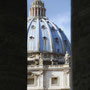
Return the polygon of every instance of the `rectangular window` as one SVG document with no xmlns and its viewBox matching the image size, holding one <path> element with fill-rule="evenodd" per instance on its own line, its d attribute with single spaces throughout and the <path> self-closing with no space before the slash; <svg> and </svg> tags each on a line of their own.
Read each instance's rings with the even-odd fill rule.
<svg viewBox="0 0 90 90">
<path fill-rule="evenodd" d="M 51 80 L 51 84 L 54 85 L 58 85 L 58 78 L 56 77 L 52 77 Z"/>
<path fill-rule="evenodd" d="M 28 81 L 29 86 L 30 85 L 34 85 L 35 80 L 33 79 L 35 78 L 29 78 Z"/>
</svg>

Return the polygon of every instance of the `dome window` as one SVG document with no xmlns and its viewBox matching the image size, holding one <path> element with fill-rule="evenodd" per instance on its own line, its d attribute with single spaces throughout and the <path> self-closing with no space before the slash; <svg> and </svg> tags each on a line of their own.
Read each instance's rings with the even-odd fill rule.
<svg viewBox="0 0 90 90">
<path fill-rule="evenodd" d="M 49 23 L 49 21 L 46 22 Z"/>
<path fill-rule="evenodd" d="M 46 40 L 48 38 L 44 36 L 43 39 Z"/>
<path fill-rule="evenodd" d="M 43 19 L 46 20 L 46 18 Z"/>
<path fill-rule="evenodd" d="M 56 43 L 59 43 L 59 41 L 57 37 L 55 39 Z"/>
<path fill-rule="evenodd" d="M 58 54 L 60 51 L 60 49 L 57 49 Z"/>
<path fill-rule="evenodd" d="M 62 32 L 61 28 L 57 29 L 61 32 Z"/>
<path fill-rule="evenodd" d="M 52 26 L 51 29 L 54 30 L 56 29 Z"/>
<path fill-rule="evenodd" d="M 31 20 L 30 18 L 29 21 Z"/>
<path fill-rule="evenodd" d="M 33 22 L 36 22 L 36 20 L 35 18 Z"/>
<path fill-rule="evenodd" d="M 42 19 L 47 20 L 49 19 L 45 17 Z"/>
<path fill-rule="evenodd" d="M 67 40 L 64 40 L 65 45 L 67 45 Z"/>
<path fill-rule="evenodd" d="M 43 22 L 42 19 L 41 22 Z"/>
<path fill-rule="evenodd" d="M 42 29 L 46 29 L 45 25 L 42 25 Z"/>
<path fill-rule="evenodd" d="M 35 26 L 33 25 L 32 24 L 31 29 L 35 29 Z"/>
<path fill-rule="evenodd" d="M 44 44 L 46 45 L 47 37 L 44 36 L 43 39 Z"/>
<path fill-rule="evenodd" d="M 34 39 L 34 37 L 32 36 L 28 37 L 31 39 Z"/>
</svg>

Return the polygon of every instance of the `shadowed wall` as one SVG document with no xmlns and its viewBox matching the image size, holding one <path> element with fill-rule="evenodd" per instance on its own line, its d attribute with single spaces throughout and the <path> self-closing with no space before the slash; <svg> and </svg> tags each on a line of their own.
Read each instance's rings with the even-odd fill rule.
<svg viewBox="0 0 90 90">
<path fill-rule="evenodd" d="M 27 17 L 26 12 L 27 14 L 26 10 L 27 10 L 26 4 L 26 0 L 8 0 L 4 1 L 6 0 L 1 0 L 0 3 L 0 90 L 26 90 L 26 80 L 27 74 L 26 70 L 27 66 L 27 58 L 26 60 L 27 54 L 26 48 L 27 46 L 26 37 L 26 33 L 27 29 L 26 31 L 27 26 L 26 23 Z"/>
<path fill-rule="evenodd" d="M 89 45 L 90 41 L 90 5 L 89 0 L 72 0 L 72 71 L 73 69 L 72 73 L 74 74 L 72 74 L 73 80 L 72 78 L 73 82 L 73 90 L 90 90 L 90 43 Z"/>
</svg>

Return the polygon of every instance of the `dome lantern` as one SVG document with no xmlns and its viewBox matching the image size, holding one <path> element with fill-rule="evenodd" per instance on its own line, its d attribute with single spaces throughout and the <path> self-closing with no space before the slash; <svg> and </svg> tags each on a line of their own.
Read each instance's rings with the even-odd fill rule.
<svg viewBox="0 0 90 90">
<path fill-rule="evenodd" d="M 46 8 L 45 10 L 44 3 L 40 0 L 33 0 L 33 2 L 31 4 L 30 11 L 29 9 L 29 14 L 30 18 L 36 17 L 40 18 L 45 17 L 46 13 Z"/>
</svg>

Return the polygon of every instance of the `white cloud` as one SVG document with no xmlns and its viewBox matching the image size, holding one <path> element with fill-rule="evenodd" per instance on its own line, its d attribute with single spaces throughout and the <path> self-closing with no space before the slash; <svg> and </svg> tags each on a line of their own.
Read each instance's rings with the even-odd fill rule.
<svg viewBox="0 0 90 90">
<path fill-rule="evenodd" d="M 49 17 L 50 21 L 54 22 L 55 24 L 63 30 L 67 37 L 68 37 L 69 41 L 71 41 L 71 36 L 70 23 L 71 22 L 70 19 L 70 15 L 66 13 L 67 14 L 63 13 L 65 14 L 59 14 L 55 16 Z"/>
</svg>

